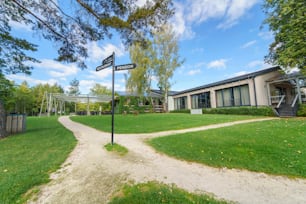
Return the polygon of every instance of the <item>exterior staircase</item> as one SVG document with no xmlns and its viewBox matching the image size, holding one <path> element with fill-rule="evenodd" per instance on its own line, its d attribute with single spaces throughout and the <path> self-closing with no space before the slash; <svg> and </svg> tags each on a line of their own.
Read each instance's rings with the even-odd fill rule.
<svg viewBox="0 0 306 204">
<path fill-rule="evenodd" d="M 279 117 L 295 117 L 297 112 L 297 106 L 292 107 L 290 104 L 283 104 L 278 108 L 276 108 L 276 109 L 278 113 Z"/>
</svg>

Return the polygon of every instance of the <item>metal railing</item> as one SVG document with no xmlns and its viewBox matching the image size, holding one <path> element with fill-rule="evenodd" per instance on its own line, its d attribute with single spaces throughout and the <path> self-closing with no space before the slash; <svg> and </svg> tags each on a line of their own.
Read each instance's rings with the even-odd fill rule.
<svg viewBox="0 0 306 204">
<path fill-rule="evenodd" d="M 285 95 L 281 95 L 277 96 L 272 96 L 270 97 L 271 103 L 272 104 L 277 104 L 276 108 L 279 108 L 282 103 L 284 103 L 285 97 Z"/>
<path fill-rule="evenodd" d="M 293 101 L 291 106 L 292 108 L 295 107 L 297 101 L 299 96 L 297 93 Z"/>
</svg>

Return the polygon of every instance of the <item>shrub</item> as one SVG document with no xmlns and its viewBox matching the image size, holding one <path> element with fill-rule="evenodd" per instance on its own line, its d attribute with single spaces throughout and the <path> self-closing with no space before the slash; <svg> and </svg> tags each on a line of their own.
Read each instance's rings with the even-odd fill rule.
<svg viewBox="0 0 306 204">
<path fill-rule="evenodd" d="M 237 107 L 221 108 L 217 108 L 203 109 L 203 113 L 206 114 L 222 114 L 241 115 L 254 115 L 269 116 L 273 116 L 275 115 L 271 107 L 261 106 L 263 107 Z"/>
<path fill-rule="evenodd" d="M 299 104 L 299 107 L 297 112 L 297 116 L 304 117 L 306 117 L 306 104 Z"/>
<path fill-rule="evenodd" d="M 182 109 L 180 110 L 173 110 L 169 112 L 171 113 L 186 113 L 190 114 L 190 109 Z"/>
</svg>

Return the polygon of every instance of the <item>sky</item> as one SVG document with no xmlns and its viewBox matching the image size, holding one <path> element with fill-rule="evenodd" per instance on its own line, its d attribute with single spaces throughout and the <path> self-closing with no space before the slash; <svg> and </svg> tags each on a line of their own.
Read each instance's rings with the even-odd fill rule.
<svg viewBox="0 0 306 204">
<path fill-rule="evenodd" d="M 265 63 L 264 62 L 264 56 L 268 54 L 269 46 L 273 40 L 273 36 L 266 26 L 261 28 L 262 23 L 265 18 L 262 8 L 263 0 L 174 0 L 175 14 L 170 20 L 174 30 L 178 38 L 179 52 L 180 57 L 185 60 L 183 65 L 177 68 L 173 76 L 170 80 L 171 84 L 171 90 L 176 91 L 180 91 L 215 82 L 273 66 Z M 88 68 L 84 70 L 80 69 L 74 64 L 62 63 L 55 61 L 57 51 L 54 45 L 40 37 L 28 28 L 20 24 L 12 24 L 16 36 L 25 38 L 33 43 L 38 45 L 38 51 L 30 55 L 41 61 L 41 63 L 33 64 L 34 68 L 31 75 L 19 74 L 11 75 L 7 75 L 8 79 L 15 81 L 16 84 L 20 84 L 25 80 L 31 87 L 41 83 L 58 84 L 67 91 L 70 85 L 68 84 L 74 79 L 80 80 L 80 90 L 82 94 L 89 94 L 91 88 L 96 82 L 111 89 L 112 83 L 112 69 L 109 68 L 96 72 L 96 67 L 101 65 L 103 59 L 115 52 L 115 59 L 116 65 L 132 63 L 127 50 L 116 33 L 112 39 L 106 39 L 100 42 L 92 42 L 88 44 L 89 57 L 87 61 Z M 125 83 L 124 74 L 127 71 L 119 71 L 115 73 L 115 91 L 120 92 L 125 91 Z M 140 7 L 146 1 L 144 0 L 138 0 Z M 153 81 L 152 88 L 159 89 Z"/>
</svg>

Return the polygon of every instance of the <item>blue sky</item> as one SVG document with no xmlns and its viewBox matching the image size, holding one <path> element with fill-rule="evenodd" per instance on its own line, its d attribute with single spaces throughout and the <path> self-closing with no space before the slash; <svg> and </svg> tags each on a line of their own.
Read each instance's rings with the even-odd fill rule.
<svg viewBox="0 0 306 204">
<path fill-rule="evenodd" d="M 175 0 L 174 5 L 176 12 L 171 20 L 176 34 L 179 38 L 180 55 L 185 61 L 183 65 L 177 68 L 171 80 L 172 90 L 179 91 L 214 82 L 272 66 L 264 63 L 264 57 L 268 52 L 269 45 L 273 39 L 273 35 L 265 28 L 259 29 L 265 17 L 261 9 L 262 4 L 262 0 Z M 88 69 L 82 70 L 74 64 L 67 64 L 54 61 L 56 57 L 56 47 L 43 39 L 26 27 L 19 24 L 13 24 L 14 31 L 18 37 L 23 37 L 38 45 L 38 51 L 31 55 L 40 60 L 41 64 L 33 64 L 34 68 L 30 76 L 22 74 L 12 75 L 6 75 L 9 79 L 13 80 L 18 84 L 25 80 L 32 86 L 41 83 L 58 84 L 68 91 L 69 83 L 75 78 L 80 81 L 80 89 L 82 94 L 88 94 L 93 84 L 98 83 L 111 88 L 112 73 L 111 68 L 106 69 L 96 72 L 95 68 L 100 65 L 102 60 L 113 52 L 116 52 L 116 65 L 122 64 L 131 63 L 128 52 L 122 44 L 120 40 L 116 35 L 111 39 L 107 39 L 101 42 L 93 42 L 88 45 L 89 54 L 89 58 L 87 59 Z M 115 91 L 125 91 L 124 71 L 120 71 L 115 73 Z M 139 5 L 143 4 L 144 0 L 139 0 Z M 153 89 L 158 88 L 153 84 Z"/>
</svg>

